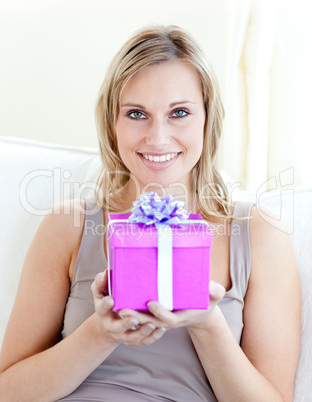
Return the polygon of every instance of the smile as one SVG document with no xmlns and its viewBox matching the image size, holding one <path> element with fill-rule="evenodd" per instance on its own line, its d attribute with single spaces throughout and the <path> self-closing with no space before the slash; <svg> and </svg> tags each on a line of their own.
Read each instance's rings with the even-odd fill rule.
<svg viewBox="0 0 312 402">
<path fill-rule="evenodd" d="M 175 158 L 176 157 L 178 153 L 170 153 L 172 154 L 167 154 L 159 156 L 149 155 L 142 154 L 145 159 L 155 162 L 163 162 L 168 161 Z"/>
<path fill-rule="evenodd" d="M 165 169 L 169 167 L 176 162 L 176 161 L 179 157 L 181 153 L 182 152 L 177 152 L 175 153 L 171 153 L 160 155 L 154 155 L 148 154 L 138 153 L 138 155 L 145 166 L 153 170 L 160 170 Z"/>
</svg>

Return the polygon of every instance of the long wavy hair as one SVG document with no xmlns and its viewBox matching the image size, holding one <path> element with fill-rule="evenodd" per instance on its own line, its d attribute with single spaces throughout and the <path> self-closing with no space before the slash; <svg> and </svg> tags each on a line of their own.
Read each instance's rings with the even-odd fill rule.
<svg viewBox="0 0 312 402">
<path fill-rule="evenodd" d="M 206 219 L 217 222 L 224 219 L 232 219 L 232 206 L 227 189 L 216 165 L 217 153 L 221 134 L 224 115 L 224 110 L 220 95 L 218 83 L 211 69 L 206 62 L 202 52 L 198 45 L 189 33 L 176 26 L 152 25 L 137 31 L 122 47 L 112 60 L 99 92 L 95 112 L 100 154 L 103 166 L 97 181 L 96 191 L 96 199 L 104 209 L 108 209 L 112 212 L 120 212 L 119 205 L 111 200 L 118 200 L 118 191 L 130 180 L 130 172 L 124 164 L 119 153 L 115 128 L 119 110 L 120 98 L 123 88 L 135 73 L 147 65 L 175 60 L 181 60 L 193 66 L 197 73 L 201 83 L 203 99 L 206 115 L 204 130 L 203 150 L 200 158 L 192 170 L 194 191 L 197 207 L 201 215 Z"/>
</svg>

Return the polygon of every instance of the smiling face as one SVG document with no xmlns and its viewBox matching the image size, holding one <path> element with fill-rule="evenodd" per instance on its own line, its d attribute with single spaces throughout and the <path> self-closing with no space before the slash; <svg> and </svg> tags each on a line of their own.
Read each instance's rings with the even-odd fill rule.
<svg viewBox="0 0 312 402">
<path fill-rule="evenodd" d="M 140 189 L 153 183 L 147 191 L 156 190 L 160 187 L 167 187 L 174 184 L 185 185 L 191 191 L 191 171 L 199 159 L 203 148 L 203 136 L 205 120 L 205 111 L 200 81 L 195 70 L 192 66 L 179 61 L 171 61 L 146 66 L 137 72 L 128 82 L 122 92 L 120 100 L 120 109 L 116 124 L 117 143 L 120 155 L 125 165 L 140 184 Z"/>
</svg>

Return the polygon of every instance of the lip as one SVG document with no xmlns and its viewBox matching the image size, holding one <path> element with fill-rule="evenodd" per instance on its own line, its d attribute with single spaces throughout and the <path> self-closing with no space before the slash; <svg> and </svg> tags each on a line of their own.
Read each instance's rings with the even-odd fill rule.
<svg viewBox="0 0 312 402">
<path fill-rule="evenodd" d="M 181 154 L 181 152 L 177 152 L 179 153 L 173 158 L 168 161 L 160 162 L 155 162 L 148 160 L 144 158 L 142 153 L 137 153 L 139 157 L 144 164 L 146 166 L 151 169 L 156 170 L 162 170 L 167 168 L 174 164 Z M 149 153 L 144 153 L 144 155 L 159 156 L 166 155 L 170 153 L 177 153 L 175 152 L 161 153 L 157 153 L 147 152 Z"/>
<path fill-rule="evenodd" d="M 157 156 L 161 156 L 171 154 L 177 154 L 175 153 L 179 154 L 180 152 L 175 151 L 173 152 L 166 152 L 162 153 L 148 152 L 138 152 L 138 154 L 145 155 Z"/>
</svg>

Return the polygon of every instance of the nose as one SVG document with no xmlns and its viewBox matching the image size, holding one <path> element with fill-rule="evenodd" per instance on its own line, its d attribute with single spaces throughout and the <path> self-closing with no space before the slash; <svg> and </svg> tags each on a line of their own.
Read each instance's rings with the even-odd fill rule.
<svg viewBox="0 0 312 402">
<path fill-rule="evenodd" d="M 146 140 L 146 144 L 152 147 L 156 150 L 161 150 L 167 148 L 168 145 L 171 141 L 170 130 L 167 123 L 163 121 L 157 119 L 153 119 L 148 127 L 145 142 Z"/>
</svg>

